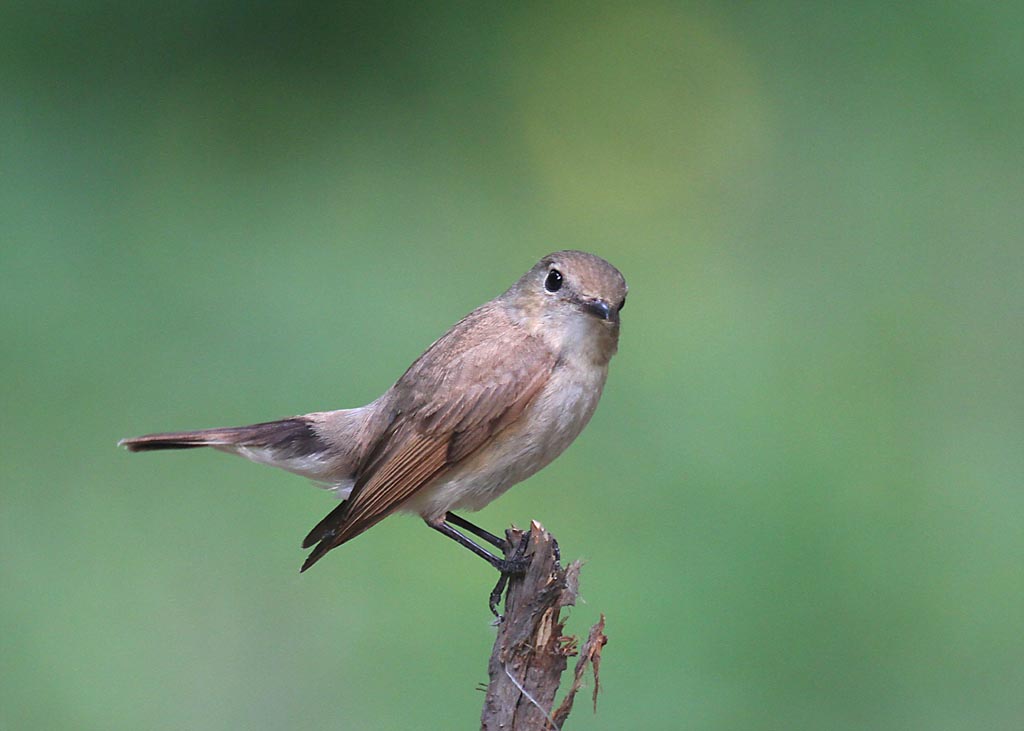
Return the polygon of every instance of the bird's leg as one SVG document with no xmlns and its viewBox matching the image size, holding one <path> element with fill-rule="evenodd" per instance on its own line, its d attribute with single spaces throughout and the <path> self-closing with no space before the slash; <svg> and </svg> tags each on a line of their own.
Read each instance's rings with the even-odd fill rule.
<svg viewBox="0 0 1024 731">
<path fill-rule="evenodd" d="M 455 541 L 489 563 L 500 571 L 503 560 L 477 544 L 459 532 L 447 523 L 443 518 L 439 520 L 428 520 L 426 521 L 429 526 Z"/>
<path fill-rule="evenodd" d="M 458 516 L 451 512 L 446 512 L 445 521 L 465 530 L 482 539 L 505 553 L 509 550 L 509 545 L 507 541 L 485 530 L 465 519 Z"/>
<path fill-rule="evenodd" d="M 489 563 L 500 572 L 504 574 L 516 575 L 524 572 L 530 561 L 521 554 L 525 549 L 525 539 L 511 557 L 501 558 L 475 543 L 454 528 L 444 519 L 425 520 L 429 526 L 458 543 Z M 510 544 L 474 526 L 477 531 L 488 536 L 501 544 L 495 547 L 501 547 L 506 551 Z M 461 519 L 457 519 L 464 524 L 469 522 Z"/>
<path fill-rule="evenodd" d="M 507 552 L 510 547 L 508 543 L 468 522 L 449 513 L 445 518 L 424 521 L 432 528 L 455 541 L 489 563 L 500 572 L 501 576 L 490 596 L 489 606 L 492 612 L 497 616 L 496 608 L 510 576 L 524 574 L 529 564 L 529 559 L 524 555 L 529 539 L 529 532 L 523 534 L 513 553 L 506 558 L 500 558 L 471 540 L 451 526 L 448 521 L 453 517 L 452 522 L 470 531 Z"/>
</svg>

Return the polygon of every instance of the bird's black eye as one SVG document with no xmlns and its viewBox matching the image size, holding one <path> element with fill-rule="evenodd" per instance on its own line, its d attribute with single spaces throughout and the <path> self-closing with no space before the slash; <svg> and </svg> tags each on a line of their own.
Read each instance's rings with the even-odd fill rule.
<svg viewBox="0 0 1024 731">
<path fill-rule="evenodd" d="M 546 291 L 553 293 L 561 289 L 563 282 L 562 274 L 556 269 L 551 269 L 546 278 L 544 284 Z"/>
<path fill-rule="evenodd" d="M 617 309 L 620 313 L 624 307 L 626 303 L 626 299 L 625 295 L 619 304 L 618 304 Z"/>
</svg>

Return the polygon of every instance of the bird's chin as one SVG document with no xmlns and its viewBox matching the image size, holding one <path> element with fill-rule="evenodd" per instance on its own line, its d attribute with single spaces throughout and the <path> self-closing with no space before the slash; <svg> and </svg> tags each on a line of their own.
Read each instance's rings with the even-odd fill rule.
<svg viewBox="0 0 1024 731">
<path fill-rule="evenodd" d="M 620 326 L 618 319 L 612 320 L 599 320 L 593 317 L 590 326 L 589 348 L 592 360 L 596 362 L 606 364 L 611 357 L 617 352 Z"/>
<path fill-rule="evenodd" d="M 614 310 L 609 310 L 608 317 L 603 317 L 589 313 L 591 319 L 597 327 L 598 331 L 606 332 L 610 330 L 617 334 L 620 326 L 620 317 L 618 311 Z"/>
</svg>

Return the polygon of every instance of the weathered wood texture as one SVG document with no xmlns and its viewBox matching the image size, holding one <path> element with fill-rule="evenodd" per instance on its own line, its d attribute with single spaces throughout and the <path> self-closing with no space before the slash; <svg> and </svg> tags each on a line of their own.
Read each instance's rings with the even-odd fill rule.
<svg viewBox="0 0 1024 731">
<path fill-rule="evenodd" d="M 588 666 L 593 668 L 593 697 L 595 709 L 599 684 L 598 672 L 601 650 L 607 640 L 603 633 L 604 617 L 591 629 L 587 640 L 581 649 L 575 638 L 564 636 L 561 609 L 575 603 L 581 564 L 577 561 L 564 568 L 559 561 L 557 542 L 540 524 L 534 521 L 528 534 L 517 530 L 506 531 L 510 546 L 508 556 L 512 556 L 522 539 L 530 541 L 525 551 L 531 562 L 525 575 L 510 580 L 504 608 L 489 664 L 489 681 L 480 726 L 485 731 L 530 731 L 560 729 L 569 713 Z M 555 697 L 569 656 L 578 655 L 573 682 L 563 702 L 555 709 Z"/>
</svg>

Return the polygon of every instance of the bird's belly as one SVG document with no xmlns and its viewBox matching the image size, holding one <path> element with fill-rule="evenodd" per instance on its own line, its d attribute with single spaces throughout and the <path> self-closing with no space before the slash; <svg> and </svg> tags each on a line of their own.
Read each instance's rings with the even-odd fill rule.
<svg viewBox="0 0 1024 731">
<path fill-rule="evenodd" d="M 486 445 L 420 491 L 403 505 L 403 509 L 417 513 L 428 519 L 441 517 L 449 510 L 465 509 L 477 511 L 501 495 L 510 487 L 539 471 L 559 455 L 572 443 L 589 421 L 601 395 L 607 371 L 603 368 L 578 369 L 564 367 L 553 375 L 549 382 L 520 417 L 501 432 L 493 436 Z"/>
</svg>

